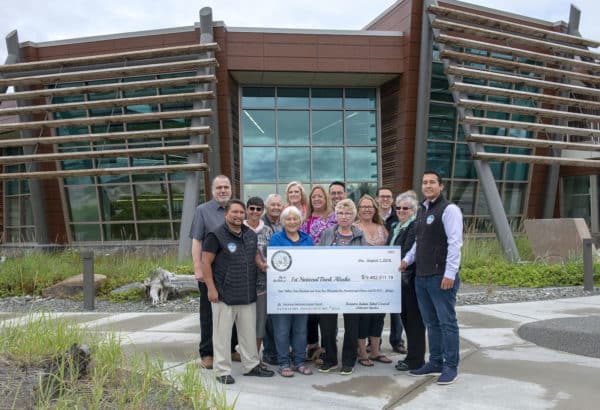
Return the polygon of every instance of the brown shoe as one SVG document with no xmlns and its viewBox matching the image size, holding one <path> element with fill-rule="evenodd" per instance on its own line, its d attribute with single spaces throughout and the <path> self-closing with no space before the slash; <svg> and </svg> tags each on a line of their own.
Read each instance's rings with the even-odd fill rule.
<svg viewBox="0 0 600 410">
<path fill-rule="evenodd" d="M 235 362 L 241 362 L 241 356 L 239 352 L 232 352 L 231 355 L 231 360 Z"/>
<path fill-rule="evenodd" d="M 200 359 L 198 364 L 199 366 L 200 367 L 206 369 L 213 369 L 213 357 L 211 356 L 205 356 Z"/>
</svg>

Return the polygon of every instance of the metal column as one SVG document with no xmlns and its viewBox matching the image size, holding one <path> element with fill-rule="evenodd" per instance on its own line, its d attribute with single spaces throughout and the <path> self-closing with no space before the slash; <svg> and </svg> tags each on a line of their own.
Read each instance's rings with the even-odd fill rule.
<svg viewBox="0 0 600 410">
<path fill-rule="evenodd" d="M 29 187 L 31 204 L 35 229 L 35 239 L 38 244 L 48 244 L 48 230 L 46 216 L 44 206 L 45 203 L 41 180 L 35 179 L 28 181 Z M 6 64 L 12 64 L 17 63 L 21 60 L 18 36 L 17 30 L 14 30 L 6 36 L 6 40 L 8 55 L 6 60 Z M 22 146 L 24 155 L 30 155 L 35 154 L 36 146 L 28 146 Z M 27 172 L 39 171 L 38 164 L 34 162 L 25 165 Z M 32 138 L 32 130 L 23 130 L 19 132 L 21 138 Z M 29 116 L 25 116 L 19 115 L 19 121 L 22 122 L 30 121 Z M 28 104 L 18 100 L 16 105 L 23 106 Z M 15 87 L 15 91 L 23 91 L 22 87 Z M 6 92 L 6 87 L 0 91 L 1 92 Z"/>
<path fill-rule="evenodd" d="M 179 237 L 178 260 L 182 261 L 191 256 L 191 247 L 192 241 L 189 237 L 189 233 L 198 201 L 199 189 L 203 176 L 202 172 L 192 172 L 186 175 Z M 191 123 L 192 127 L 211 125 L 212 133 L 206 137 L 212 148 L 212 153 L 206 154 L 210 170 L 209 175 L 220 175 L 220 167 L 218 135 L 216 116 L 216 105 L 215 100 L 194 101 L 192 109 L 209 108 L 213 109 L 211 118 L 193 118 Z M 200 43 L 213 43 L 213 31 L 212 8 L 205 7 L 200 10 Z M 213 82 L 197 86 L 196 91 L 214 91 L 216 100 L 216 88 Z M 188 163 L 202 163 L 203 154 L 196 153 L 188 156 Z M 214 69 L 208 67 L 198 71 L 196 75 L 214 74 Z M 202 136 L 191 136 L 189 144 L 200 144 Z M 209 52 L 207 57 L 212 57 L 212 52 Z"/>
</svg>

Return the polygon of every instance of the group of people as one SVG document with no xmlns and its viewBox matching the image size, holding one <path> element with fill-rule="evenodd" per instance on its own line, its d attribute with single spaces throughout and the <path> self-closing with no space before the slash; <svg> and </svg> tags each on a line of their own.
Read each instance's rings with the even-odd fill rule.
<svg viewBox="0 0 600 410">
<path fill-rule="evenodd" d="M 385 314 L 343 314 L 344 332 L 340 365 L 337 346 L 338 314 L 267 314 L 267 246 L 401 246 L 402 314 L 390 313 L 390 343 L 395 352 L 407 354 L 394 367 L 415 376 L 438 375 L 438 384 L 451 384 L 458 377 L 458 328 L 454 309 L 459 281 L 458 274 L 462 241 L 462 215 L 456 205 L 450 203 L 442 196 L 443 184 L 438 173 L 428 171 L 423 174 L 422 191 L 425 199 L 420 205 L 413 190 L 398 195 L 394 201 L 392 189 L 379 187 L 375 199 L 366 193 L 356 203 L 349 198 L 344 182 L 333 182 L 327 187 L 315 185 L 307 195 L 301 182 L 291 182 L 286 186 L 285 201 L 279 194 L 270 194 L 266 199 L 251 197 L 246 203 L 232 198 L 231 181 L 223 175 L 214 178 L 211 189 L 213 198 L 196 209 L 191 231 L 194 270 L 200 293 L 201 342 L 199 348 L 201 367 L 214 369 L 216 380 L 227 385 L 235 382 L 231 374 L 231 361 L 241 361 L 245 376 L 271 377 L 275 374 L 266 364 L 276 365 L 280 376 L 309 375 L 314 371 L 307 363 L 312 361 L 319 372 L 328 373 L 338 369 L 341 375 L 352 375 L 356 363 L 370 368 L 375 362 L 393 363 L 380 349 Z M 425 363 L 425 332 L 427 328 L 430 357 Z M 402 341 L 403 328 L 406 334 L 407 344 Z M 258 356 L 262 348 L 262 361 Z"/>
</svg>

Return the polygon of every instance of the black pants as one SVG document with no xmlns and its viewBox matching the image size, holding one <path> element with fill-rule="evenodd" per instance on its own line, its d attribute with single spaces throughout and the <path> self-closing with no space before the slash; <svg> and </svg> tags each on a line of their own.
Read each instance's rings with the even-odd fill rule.
<svg viewBox="0 0 600 410">
<path fill-rule="evenodd" d="M 404 360 L 408 365 L 410 369 L 415 369 L 421 367 L 425 362 L 424 360 L 426 347 L 425 336 L 425 328 L 419 308 L 415 288 L 415 277 L 413 273 L 410 278 L 405 278 L 403 273 L 402 294 L 402 310 L 401 317 L 407 339 L 407 355 Z"/>
<path fill-rule="evenodd" d="M 357 356 L 358 338 L 360 314 L 344 314 L 344 336 L 342 352 L 342 365 L 352 367 L 356 364 Z M 336 340 L 337 332 L 337 324 L 338 314 L 322 314 L 320 317 L 320 322 L 322 345 L 325 349 L 325 354 L 324 363 L 327 365 L 335 365 L 338 363 L 337 354 L 338 352 Z"/>
<path fill-rule="evenodd" d="M 359 339 L 365 339 L 369 337 L 381 337 L 383 331 L 385 314 L 361 314 L 359 321 Z"/>
<path fill-rule="evenodd" d="M 307 324 L 307 344 L 309 345 L 314 344 L 318 344 L 319 340 L 319 323 L 321 315 L 315 314 L 309 314 Z"/>
<path fill-rule="evenodd" d="M 201 358 L 207 356 L 213 356 L 213 352 L 212 335 L 213 331 L 212 320 L 212 307 L 211 303 L 208 299 L 207 285 L 203 282 L 198 282 L 198 286 L 200 294 L 200 324 L 201 338 L 199 346 L 199 354 Z M 231 353 L 235 352 L 235 347 L 238 343 L 237 336 L 237 330 L 234 323 L 232 334 L 231 343 Z"/>
</svg>

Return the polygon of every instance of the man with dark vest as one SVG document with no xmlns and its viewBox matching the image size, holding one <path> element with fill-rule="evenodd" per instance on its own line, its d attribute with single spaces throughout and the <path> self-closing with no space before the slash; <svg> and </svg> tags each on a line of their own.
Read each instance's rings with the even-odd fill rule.
<svg viewBox="0 0 600 410">
<path fill-rule="evenodd" d="M 249 228 L 243 224 L 246 209 L 244 203 L 233 198 L 225 206 L 225 223 L 213 231 L 208 233 L 202 246 L 202 269 L 208 292 L 208 298 L 212 305 L 214 358 L 213 365 L 217 381 L 224 384 L 231 384 L 235 382 L 231 374 L 231 366 L 230 343 L 233 324 L 237 326 L 240 355 L 245 376 L 271 377 L 275 373 L 260 366 L 256 342 L 256 299 L 257 264 L 265 271 L 267 267 L 257 251 L 257 235 Z"/>
<path fill-rule="evenodd" d="M 201 340 L 199 344 L 200 366 L 207 369 L 213 369 L 213 346 L 212 335 L 213 329 L 211 304 L 207 296 L 207 289 L 204 279 L 201 262 L 202 254 L 202 243 L 210 232 L 224 223 L 225 204 L 231 199 L 232 192 L 231 183 L 228 177 L 224 175 L 218 175 L 213 180 L 211 186 L 212 199 L 200 205 L 196 208 L 190 232 L 190 238 L 192 238 L 192 256 L 195 276 L 197 280 L 200 294 L 200 308 Z M 231 350 L 232 360 L 241 361 L 240 355 L 234 350 L 237 343 L 237 333 L 234 327 L 231 342 Z"/>
<path fill-rule="evenodd" d="M 412 376 L 438 375 L 437 384 L 445 385 L 452 383 L 458 379 L 459 345 L 459 333 L 455 310 L 456 294 L 460 284 L 458 272 L 460 267 L 461 249 L 463 242 L 463 217 L 459 208 L 444 198 L 442 194 L 443 187 L 441 175 L 433 171 L 425 171 L 422 180 L 422 192 L 425 198 L 417 214 L 415 222 L 416 242 L 402 261 L 400 267 L 400 272 L 416 261 L 416 272 L 415 287 L 419 308 L 427 330 L 430 356 L 429 361 L 421 368 L 409 371 Z"/>
</svg>

